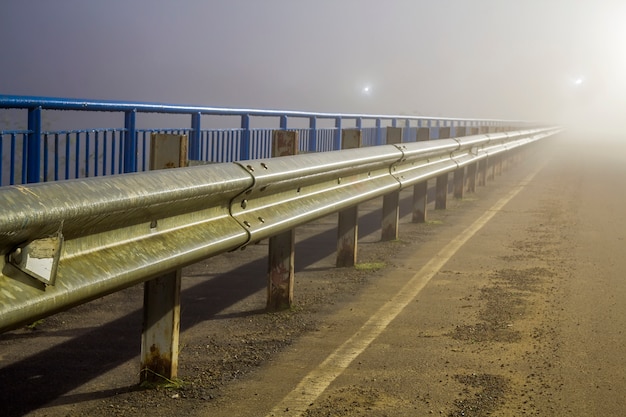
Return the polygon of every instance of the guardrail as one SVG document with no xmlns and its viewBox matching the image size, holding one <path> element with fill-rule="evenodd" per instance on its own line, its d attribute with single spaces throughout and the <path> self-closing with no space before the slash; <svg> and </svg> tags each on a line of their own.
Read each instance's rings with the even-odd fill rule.
<svg viewBox="0 0 626 417">
<path fill-rule="evenodd" d="M 497 161 L 500 155 L 557 133 L 559 128 L 542 128 L 382 146 L 199 166 L 179 169 L 46 183 L 0 187 L 0 238 L 0 331 L 5 331 L 68 308 L 174 271 L 175 279 L 180 280 L 179 268 L 211 256 L 236 249 L 265 238 L 273 237 L 328 214 L 343 211 L 378 196 L 384 196 L 383 237 L 397 235 L 397 193 L 403 188 L 414 186 L 417 215 L 413 218 L 423 222 L 426 208 L 425 190 L 428 179 L 437 178 L 437 208 L 445 208 L 448 174 L 454 172 L 455 191 L 478 178 L 484 183 L 488 161 Z M 161 356 L 156 363 L 142 354 L 142 367 L 168 377 L 175 375 L 177 355 L 176 283 L 164 292 L 174 316 L 169 351 L 160 348 Z M 159 352 L 160 343 L 151 341 L 150 351 Z M 160 325 L 149 321 L 149 326 Z"/>
<path fill-rule="evenodd" d="M 403 128 L 403 142 L 416 142 L 418 128 L 425 127 L 432 129 L 432 139 L 439 138 L 439 128 L 450 128 L 452 136 L 460 136 L 455 130 L 487 127 L 502 130 L 510 130 L 529 126 L 526 122 L 488 119 L 437 118 L 396 115 L 337 114 L 330 113 L 223 108 L 152 103 L 120 102 L 95 100 L 0 95 L 0 108 L 17 112 L 13 117 L 21 118 L 25 123 L 14 122 L 15 126 L 3 128 L 0 124 L 0 186 L 61 180 L 143 171 L 148 169 L 149 134 L 154 131 L 189 135 L 189 159 L 219 162 L 265 158 L 270 157 L 271 131 L 277 129 L 299 131 L 301 152 L 315 152 L 341 149 L 341 132 L 342 128 L 355 127 L 363 132 L 363 146 L 383 145 L 387 126 Z M 109 115 L 114 127 L 62 130 L 47 128 L 46 113 L 53 118 L 69 114 L 79 121 L 81 117 Z M 179 116 L 175 123 L 180 123 L 180 116 L 190 117 L 185 127 L 158 129 L 150 126 L 149 114 L 158 114 L 165 118 Z M 124 121 L 123 126 L 118 126 L 122 115 Z M 91 126 L 95 121 L 84 122 Z M 228 125 L 217 128 L 217 124 Z"/>
</svg>

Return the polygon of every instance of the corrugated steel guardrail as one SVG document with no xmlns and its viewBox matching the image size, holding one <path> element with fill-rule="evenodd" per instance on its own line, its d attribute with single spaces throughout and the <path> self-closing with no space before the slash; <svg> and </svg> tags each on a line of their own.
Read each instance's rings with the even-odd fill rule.
<svg viewBox="0 0 626 417">
<path fill-rule="evenodd" d="M 0 306 L 0 331 L 4 331 L 73 306 L 155 277 L 165 272 L 282 232 L 320 217 L 454 170 L 487 157 L 555 134 L 559 129 L 548 128 L 394 145 L 310 154 L 124 175 L 104 178 L 79 179 L 52 183 L 12 186 L 0 188 Z M 52 266 L 55 277 L 54 285 L 47 285 L 20 270 L 20 252 L 51 236 L 61 237 L 58 261 Z"/>
</svg>

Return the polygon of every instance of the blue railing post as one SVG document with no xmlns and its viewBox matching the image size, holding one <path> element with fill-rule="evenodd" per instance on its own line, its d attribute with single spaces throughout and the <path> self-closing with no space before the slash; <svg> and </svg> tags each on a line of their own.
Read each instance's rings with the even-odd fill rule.
<svg viewBox="0 0 626 417">
<path fill-rule="evenodd" d="M 335 128 L 333 146 L 333 150 L 339 150 L 341 149 L 342 141 L 342 118 L 338 116 L 335 120 Z"/>
<path fill-rule="evenodd" d="M 402 141 L 405 142 L 409 142 L 410 136 L 410 119 L 405 119 L 405 125 L 403 133 L 403 137 Z"/>
<path fill-rule="evenodd" d="M 250 125 L 250 114 L 242 114 L 241 117 L 241 126 L 242 132 L 241 139 L 240 156 L 240 160 L 250 160 L 250 142 L 251 138 Z"/>
<path fill-rule="evenodd" d="M 378 118 L 376 120 L 376 145 L 382 145 L 383 143 L 382 124 L 382 119 Z"/>
<path fill-rule="evenodd" d="M 356 119 L 355 124 L 356 128 L 360 130 L 362 129 L 362 125 L 363 119 L 360 117 Z"/>
<path fill-rule="evenodd" d="M 309 118 L 310 136 L 309 138 L 308 149 L 309 152 L 315 152 L 317 149 L 317 118 L 314 116 Z"/>
<path fill-rule="evenodd" d="M 27 150 L 27 166 L 26 179 L 27 183 L 35 183 L 40 182 L 41 160 L 41 140 L 42 124 L 41 120 L 42 106 L 28 109 L 28 121 Z"/>
<path fill-rule="evenodd" d="M 286 115 L 281 115 L 280 118 L 280 129 L 282 130 L 286 130 L 287 128 L 288 123 L 287 122 L 288 119 Z"/>
<path fill-rule="evenodd" d="M 123 172 L 126 173 L 137 172 L 137 152 L 136 117 L 137 111 L 135 110 L 125 112 L 125 134 L 123 148 L 124 155 L 123 156 Z"/>
<path fill-rule="evenodd" d="M 192 114 L 191 123 L 191 129 L 189 141 L 188 158 L 191 160 L 201 160 L 201 113 L 197 112 Z"/>
</svg>

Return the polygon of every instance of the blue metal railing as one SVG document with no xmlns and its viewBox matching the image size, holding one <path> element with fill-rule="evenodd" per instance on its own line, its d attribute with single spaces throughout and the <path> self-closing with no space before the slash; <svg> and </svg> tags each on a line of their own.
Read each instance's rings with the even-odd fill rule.
<svg viewBox="0 0 626 417">
<path fill-rule="evenodd" d="M 26 128 L 0 130 L 0 186 L 144 171 L 149 165 L 150 134 L 154 132 L 184 134 L 189 136 L 189 159 L 222 162 L 270 157 L 271 153 L 271 132 L 276 129 L 298 130 L 300 141 L 299 148 L 301 152 L 321 152 L 341 149 L 341 128 L 358 128 L 362 130 L 363 146 L 383 145 L 387 126 L 404 127 L 403 142 L 415 141 L 418 127 L 431 127 L 431 137 L 437 138 L 439 126 L 450 126 L 453 132 L 456 126 L 473 127 L 510 127 L 526 125 L 522 122 L 498 120 L 437 118 L 397 115 L 335 114 L 328 113 L 225 108 L 164 104 L 0 95 L 0 109 L 26 110 Z M 67 130 L 43 129 L 42 121 L 45 111 L 72 110 L 72 115 L 103 112 L 123 114 L 125 125 L 110 128 L 71 129 Z M 158 129 L 142 125 L 141 115 L 148 113 L 171 115 L 190 115 L 190 123 L 187 127 Z M 203 126 L 203 116 L 236 116 L 240 121 L 239 125 L 226 127 Z M 291 127 L 289 121 L 296 121 L 309 127 Z M 257 123 L 264 126 L 253 126 Z"/>
</svg>

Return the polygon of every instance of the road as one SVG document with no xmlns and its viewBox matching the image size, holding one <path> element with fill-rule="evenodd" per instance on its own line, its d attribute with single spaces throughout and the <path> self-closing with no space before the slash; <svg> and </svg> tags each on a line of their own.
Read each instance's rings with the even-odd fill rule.
<svg viewBox="0 0 626 417">
<path fill-rule="evenodd" d="M 563 135 L 535 149 L 525 159 L 462 200 L 451 200 L 447 211 L 429 211 L 429 223 L 415 226 L 405 215 L 399 242 L 377 243 L 379 234 L 366 224 L 362 224 L 361 262 L 371 261 L 361 271 L 332 269 L 333 216 L 299 231 L 296 294 L 299 307 L 286 315 L 262 313 L 264 294 L 262 280 L 250 280 L 249 275 L 263 266 L 263 244 L 250 248 L 248 264 L 232 269 L 234 253 L 188 270 L 183 306 L 181 378 L 190 384 L 180 389 L 135 390 L 137 349 L 111 355 L 106 348 L 109 365 L 71 372 L 77 383 L 60 383 L 53 374 L 65 372 L 63 365 L 46 374 L 50 359 L 74 349 L 62 360 L 70 364 L 82 358 L 76 351 L 94 338 L 119 337 L 127 344 L 137 326 L 137 289 L 49 321 L 35 331 L 20 330 L 0 337 L 3 395 L 15 404 L 8 415 L 58 416 L 85 415 L 170 415 L 175 412 L 198 416 L 419 416 L 432 414 L 450 416 L 522 415 L 622 416 L 626 407 L 626 259 L 626 220 L 622 214 L 626 199 L 626 149 L 609 140 L 601 143 L 614 149 L 610 152 L 588 147 L 584 139 Z M 65 326 L 95 327 L 108 306 L 125 304 L 128 312 L 103 327 L 110 329 L 72 333 Z M 30 386 L 36 373 L 44 398 L 35 406 L 22 405 L 16 394 Z M 214 294 L 217 273 L 222 269 L 232 285 L 227 296 Z M 377 221 L 373 203 L 363 207 L 370 223 Z M 51 341 L 69 331 L 64 343 Z M 202 285 L 192 279 L 201 275 L 208 280 Z M 32 344 L 48 340 L 34 352 Z M 215 368 L 223 370 L 215 384 Z M 24 381 L 8 386 L 7 379 Z M 56 383 L 64 386 L 55 390 L 48 387 Z"/>
</svg>

